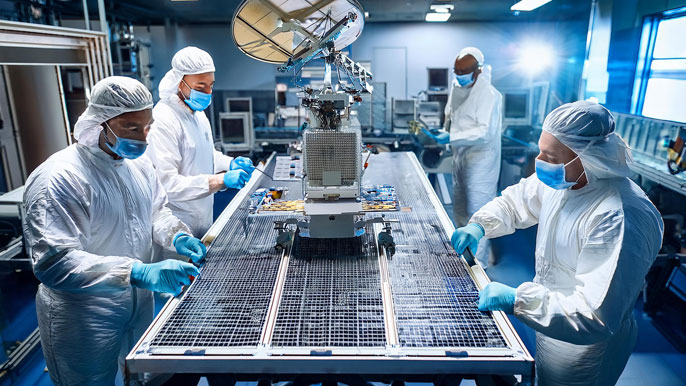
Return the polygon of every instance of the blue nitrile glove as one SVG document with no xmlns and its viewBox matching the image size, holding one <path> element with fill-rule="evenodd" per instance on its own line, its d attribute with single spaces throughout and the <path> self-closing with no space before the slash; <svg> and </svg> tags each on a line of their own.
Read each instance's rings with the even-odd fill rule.
<svg viewBox="0 0 686 386">
<path fill-rule="evenodd" d="M 451 243 L 455 250 L 459 254 L 463 254 L 466 248 L 469 247 L 473 255 L 476 255 L 479 241 L 483 237 L 485 233 L 481 225 L 477 223 L 471 223 L 466 226 L 456 229 L 451 237 Z"/>
<path fill-rule="evenodd" d="M 240 156 L 233 159 L 230 164 L 230 170 L 236 170 L 240 169 L 246 171 L 250 176 L 255 168 L 252 162 L 249 158 Z"/>
<path fill-rule="evenodd" d="M 197 277 L 200 273 L 197 267 L 191 264 L 172 259 L 168 259 L 157 263 L 145 264 L 137 261 L 133 264 L 130 277 L 132 285 L 138 287 L 157 292 L 173 293 L 175 297 L 180 294 L 184 285 L 189 285 L 191 281 L 189 276 Z"/>
<path fill-rule="evenodd" d="M 173 244 L 176 249 L 177 253 L 183 256 L 189 257 L 196 265 L 200 263 L 205 257 L 206 253 L 206 248 L 204 244 L 198 239 L 187 234 L 182 233 L 178 235 L 174 238 Z"/>
<path fill-rule="evenodd" d="M 450 135 L 449 133 L 444 131 L 438 131 L 437 135 L 428 130 L 424 128 L 421 128 L 422 132 L 427 136 L 431 138 L 439 144 L 440 144 L 444 145 L 449 143 L 450 141 Z"/>
<path fill-rule="evenodd" d="M 232 170 L 225 173 L 224 178 L 224 183 L 227 188 L 231 188 L 240 189 L 245 185 L 250 178 L 250 175 L 245 171 L 241 169 Z"/>
<path fill-rule="evenodd" d="M 513 313 L 516 296 L 516 289 L 497 282 L 488 283 L 485 288 L 479 292 L 479 296 L 478 309 L 481 311 L 503 311 L 509 314 Z"/>
</svg>

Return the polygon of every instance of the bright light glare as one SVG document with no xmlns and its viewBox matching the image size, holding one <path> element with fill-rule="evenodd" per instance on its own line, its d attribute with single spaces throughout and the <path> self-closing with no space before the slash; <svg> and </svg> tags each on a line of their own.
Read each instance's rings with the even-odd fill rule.
<svg viewBox="0 0 686 386">
<path fill-rule="evenodd" d="M 427 13 L 425 19 L 425 21 L 430 22 L 447 22 L 451 15 L 450 13 Z"/>
<path fill-rule="evenodd" d="M 513 11 L 531 11 L 553 0 L 522 0 L 512 5 L 510 9 Z"/>
<path fill-rule="evenodd" d="M 532 43 L 523 45 L 518 62 L 518 67 L 523 71 L 531 75 L 535 75 L 553 66 L 555 61 L 555 53 L 551 46 L 544 44 L 535 44 Z"/>
</svg>

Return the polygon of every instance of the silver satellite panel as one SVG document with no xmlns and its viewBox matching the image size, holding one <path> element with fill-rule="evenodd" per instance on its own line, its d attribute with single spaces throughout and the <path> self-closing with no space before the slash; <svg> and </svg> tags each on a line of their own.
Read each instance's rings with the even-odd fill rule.
<svg viewBox="0 0 686 386">
<path fill-rule="evenodd" d="M 362 8 L 357 0 L 246 0 L 239 5 L 233 18 L 232 31 L 234 41 L 239 49 L 252 58 L 274 64 L 283 64 L 299 52 L 307 49 L 308 42 L 318 42 L 327 38 L 326 34 L 351 13 L 357 16 L 333 39 L 335 49 L 340 50 L 353 43 L 360 35 L 364 25 L 364 16 Z"/>
</svg>

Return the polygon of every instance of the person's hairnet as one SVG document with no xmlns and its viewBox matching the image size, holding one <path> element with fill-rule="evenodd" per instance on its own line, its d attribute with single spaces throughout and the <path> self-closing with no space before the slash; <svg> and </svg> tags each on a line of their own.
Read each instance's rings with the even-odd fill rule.
<svg viewBox="0 0 686 386">
<path fill-rule="evenodd" d="M 206 73 L 215 71 L 215 68 L 212 57 L 205 51 L 196 47 L 189 46 L 182 49 L 175 54 L 172 60 L 172 69 L 167 72 L 160 82 L 159 87 L 159 93 L 160 99 L 165 99 L 177 93 L 178 86 L 183 76 Z"/>
<path fill-rule="evenodd" d="M 142 83 L 135 79 L 121 76 L 112 76 L 103 79 L 96 83 L 91 92 L 87 109 L 81 114 L 74 127 L 74 138 L 81 144 L 89 146 L 97 146 L 103 122 L 118 116 L 124 113 L 144 110 L 153 108 L 153 101 L 151 93 Z"/>
<path fill-rule="evenodd" d="M 597 103 L 586 101 L 580 101 L 572 103 L 565 104 L 552 111 L 546 118 L 543 124 L 543 130 L 551 134 L 562 143 L 576 153 L 580 158 L 589 179 L 611 178 L 632 175 L 628 165 L 632 160 L 629 147 L 619 135 L 615 133 L 615 120 L 609 110 Z"/>
<path fill-rule="evenodd" d="M 484 63 L 484 56 L 483 54 L 478 48 L 474 47 L 465 47 L 459 52 L 458 56 L 458 60 L 461 59 L 467 55 L 470 55 L 475 58 L 479 66 L 482 66 Z"/>
</svg>

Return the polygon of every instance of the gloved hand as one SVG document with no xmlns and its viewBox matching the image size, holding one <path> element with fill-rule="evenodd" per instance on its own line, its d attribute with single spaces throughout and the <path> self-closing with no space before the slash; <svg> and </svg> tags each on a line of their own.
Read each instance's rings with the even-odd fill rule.
<svg viewBox="0 0 686 386">
<path fill-rule="evenodd" d="M 245 171 L 241 169 L 236 169 L 238 170 L 233 170 L 229 171 L 224 174 L 224 183 L 227 188 L 231 188 L 240 189 L 245 185 L 250 178 L 249 174 Z"/>
<path fill-rule="evenodd" d="M 137 261 L 133 264 L 130 277 L 131 285 L 157 292 L 173 293 L 175 297 L 180 294 L 184 285 L 189 285 L 191 281 L 188 275 L 197 277 L 200 273 L 197 267 L 191 264 L 172 259 L 168 259 L 157 263 L 145 264 Z"/>
<path fill-rule="evenodd" d="M 230 166 L 230 170 L 236 170 L 240 169 L 245 171 L 250 175 L 251 175 L 255 168 L 252 162 L 249 158 L 245 157 L 236 157 L 231 161 Z"/>
<path fill-rule="evenodd" d="M 431 138 L 439 144 L 440 144 L 444 145 L 449 143 L 450 141 L 450 135 L 449 133 L 444 131 L 438 131 L 437 135 L 428 130 L 424 128 L 421 128 L 422 132 L 427 136 Z"/>
<path fill-rule="evenodd" d="M 478 309 L 481 311 L 503 311 L 509 314 L 513 314 L 514 305 L 516 297 L 516 289 L 497 282 L 490 282 L 484 289 L 480 291 L 479 296 Z"/>
<path fill-rule="evenodd" d="M 175 247 L 178 254 L 188 257 L 194 262 L 192 263 L 198 264 L 205 258 L 206 252 L 206 248 L 204 244 L 198 239 L 187 234 L 180 234 L 175 237 L 173 244 Z"/>
<path fill-rule="evenodd" d="M 483 237 L 485 233 L 481 225 L 477 223 L 471 223 L 466 226 L 456 229 L 451 237 L 451 243 L 455 250 L 459 254 L 463 254 L 466 248 L 469 247 L 473 255 L 476 255 L 479 241 Z"/>
</svg>

